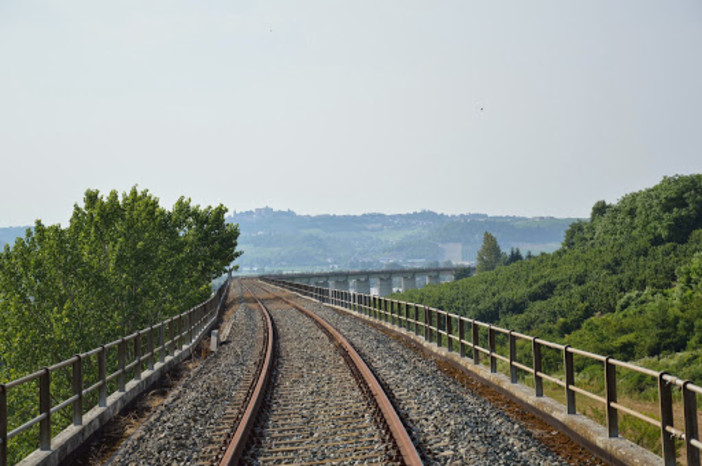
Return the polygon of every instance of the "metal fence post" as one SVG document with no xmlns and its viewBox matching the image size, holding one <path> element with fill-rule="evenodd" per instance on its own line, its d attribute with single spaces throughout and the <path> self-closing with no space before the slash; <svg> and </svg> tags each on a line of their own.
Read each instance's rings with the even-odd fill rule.
<svg viewBox="0 0 702 466">
<path fill-rule="evenodd" d="M 537 337 L 532 337 L 532 358 L 534 374 L 535 397 L 543 397 L 543 380 L 540 374 L 538 373 L 542 372 L 542 365 L 541 346 L 539 342 Z"/>
<path fill-rule="evenodd" d="M 428 341 L 432 343 L 434 337 L 433 332 L 433 313 L 432 308 L 428 307 L 426 308 L 425 308 L 427 312 L 427 323 L 429 331 L 428 333 L 429 335 Z"/>
<path fill-rule="evenodd" d="M 518 381 L 518 375 L 517 368 L 514 364 L 516 360 L 516 338 L 511 329 L 508 334 L 509 352 L 510 379 L 510 381 L 515 385 Z"/>
<path fill-rule="evenodd" d="M 489 325 L 488 330 L 488 340 L 490 368 L 491 373 L 497 373 L 497 359 L 495 356 L 496 348 L 496 344 L 495 331 L 492 325 Z"/>
<path fill-rule="evenodd" d="M 50 388 L 50 373 L 49 369 L 45 367 L 38 379 L 39 387 L 39 413 L 44 416 L 39 425 L 39 431 L 40 449 L 45 451 L 51 449 L 51 411 Z"/>
<path fill-rule="evenodd" d="M 72 365 L 72 387 L 73 395 L 78 397 L 73 403 L 73 422 L 74 426 L 78 426 L 82 424 L 83 394 L 82 359 L 80 355 L 76 355 L 76 360 Z"/>
<path fill-rule="evenodd" d="M 193 342 L 194 338 L 194 325 L 195 327 L 194 316 L 195 310 L 191 310 L 191 311 L 187 313 L 188 322 L 189 328 L 188 335 L 188 339 L 187 343 L 189 344 Z"/>
<path fill-rule="evenodd" d="M 169 330 L 170 338 L 168 346 L 169 346 L 168 350 L 168 354 L 173 357 L 175 353 L 176 342 L 175 341 L 175 321 L 173 317 L 172 316 L 169 320 L 168 318 L 169 326 Z"/>
<path fill-rule="evenodd" d="M 0 466 L 7 466 L 7 437 L 8 425 L 7 394 L 7 390 L 5 384 L 0 384 Z"/>
<path fill-rule="evenodd" d="M 413 310 L 414 331 L 415 335 L 419 335 L 419 329 L 418 318 L 419 312 L 417 304 L 412 306 Z"/>
<path fill-rule="evenodd" d="M 453 326 L 452 319 L 448 311 L 445 315 L 446 325 L 445 324 L 447 336 L 447 350 L 450 352 L 454 351 L 453 350 L 453 339 L 452 341 Z"/>
<path fill-rule="evenodd" d="M 613 358 L 609 357 L 606 357 L 604 362 L 605 382 L 606 406 L 606 415 L 608 432 L 608 436 L 611 438 L 618 437 L 618 410 L 610 404 L 617 402 L 616 377 L 616 367 L 609 361 Z"/>
<path fill-rule="evenodd" d="M 686 456 L 688 466 L 700 466 L 700 450 L 691 444 L 692 439 L 699 440 L 699 433 L 697 417 L 697 406 L 696 393 L 689 390 L 688 386 L 691 382 L 687 381 L 683 383 L 682 390 L 685 430 Z"/>
<path fill-rule="evenodd" d="M 423 306 L 423 313 L 424 333 L 424 337 L 425 341 L 430 342 L 430 329 L 429 325 L 430 325 L 429 311 L 427 305 Z"/>
<path fill-rule="evenodd" d="M 480 353 L 478 348 L 479 346 L 479 327 L 474 319 L 472 322 L 472 343 L 473 363 L 478 366 L 480 359 Z"/>
<path fill-rule="evenodd" d="M 118 347 L 118 367 L 119 373 L 118 380 L 119 392 L 125 392 L 125 369 L 126 347 L 126 340 L 123 338 L 121 338 Z"/>
<path fill-rule="evenodd" d="M 98 405 L 101 407 L 106 407 L 107 403 L 107 392 L 106 369 L 106 350 L 103 344 L 100 348 L 100 350 L 97 355 L 98 363 L 98 377 L 100 380 L 101 384 L 98 390 Z"/>
<path fill-rule="evenodd" d="M 159 358 L 161 363 L 164 363 L 167 351 L 165 344 L 165 324 L 166 323 L 162 322 L 159 326 L 159 346 L 161 349 L 159 354 L 160 356 Z"/>
<path fill-rule="evenodd" d="M 155 355 L 154 342 L 154 326 L 151 326 L 148 331 L 148 338 L 147 340 L 148 350 L 147 366 L 148 370 L 153 370 L 154 368 Z"/>
<path fill-rule="evenodd" d="M 186 336 L 185 337 L 186 329 L 184 321 L 184 315 L 180 313 L 178 320 L 178 327 L 179 345 L 178 347 L 181 351 L 186 345 L 186 340 L 185 342 Z"/>
<path fill-rule="evenodd" d="M 669 426 L 673 427 L 673 413 L 672 390 L 670 384 L 664 379 L 668 372 L 660 372 L 658 379 L 659 398 L 661 421 L 661 436 L 664 464 L 674 466 L 676 462 L 675 442 L 673 436 L 665 429 Z"/>
<path fill-rule="evenodd" d="M 136 363 L 134 370 L 134 374 L 133 378 L 136 380 L 141 380 L 142 365 L 141 336 L 141 331 L 138 331 L 134 339 L 134 359 Z"/>
<path fill-rule="evenodd" d="M 570 345 L 565 345 L 563 352 L 564 363 L 565 381 L 565 391 L 567 410 L 567 414 L 576 414 L 575 392 L 570 388 L 574 383 L 574 376 L 573 353 L 569 352 Z"/>
<path fill-rule="evenodd" d="M 459 315 L 458 320 L 458 327 L 459 349 L 459 353 L 461 358 L 465 357 L 465 342 L 464 344 L 465 336 L 465 321 Z"/>
</svg>

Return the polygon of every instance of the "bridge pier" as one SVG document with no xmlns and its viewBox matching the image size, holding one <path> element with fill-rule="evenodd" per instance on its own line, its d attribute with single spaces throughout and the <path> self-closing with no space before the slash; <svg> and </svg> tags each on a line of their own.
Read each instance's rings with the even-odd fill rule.
<svg viewBox="0 0 702 466">
<path fill-rule="evenodd" d="M 354 291 L 357 293 L 366 294 L 370 294 L 370 280 L 368 276 L 364 277 L 357 277 L 354 281 Z"/>
<path fill-rule="evenodd" d="M 416 278 L 414 273 L 410 273 L 412 274 L 403 274 L 402 277 L 402 291 L 406 291 L 408 290 L 417 288 Z"/>
<path fill-rule="evenodd" d="M 325 288 L 329 288 L 329 281 L 325 278 L 321 278 L 323 279 L 318 279 L 314 280 L 313 284 L 318 287 Z"/>
<path fill-rule="evenodd" d="M 392 276 L 393 275 L 389 274 L 385 276 L 378 276 L 379 282 L 379 296 L 383 297 L 391 294 L 393 290 L 393 285 Z"/>
<path fill-rule="evenodd" d="M 440 282 L 440 274 L 438 273 L 427 273 L 426 278 L 426 283 L 427 285 L 432 284 L 439 284 Z"/>
<path fill-rule="evenodd" d="M 349 281 L 347 277 L 334 276 L 336 277 L 332 277 L 329 281 L 330 285 L 330 288 L 347 291 L 349 290 Z"/>
</svg>

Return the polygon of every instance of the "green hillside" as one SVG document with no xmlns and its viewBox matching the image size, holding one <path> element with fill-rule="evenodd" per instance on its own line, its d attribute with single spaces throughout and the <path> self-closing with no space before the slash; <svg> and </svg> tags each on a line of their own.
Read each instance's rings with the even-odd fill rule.
<svg viewBox="0 0 702 466">
<path fill-rule="evenodd" d="M 665 367 L 681 376 L 702 380 L 702 175 L 667 177 L 655 187 L 627 195 L 613 206 L 599 200 L 593 207 L 590 220 L 574 222 L 567 231 L 560 249 L 452 283 L 404 292 L 400 298 L 434 306 L 484 321 L 626 360 L 638 360 L 648 366 Z"/>
</svg>

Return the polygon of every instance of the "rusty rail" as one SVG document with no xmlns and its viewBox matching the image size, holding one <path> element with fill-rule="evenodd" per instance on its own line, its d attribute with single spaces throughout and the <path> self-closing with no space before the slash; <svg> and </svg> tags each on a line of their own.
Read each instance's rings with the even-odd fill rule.
<svg viewBox="0 0 702 466">
<path fill-rule="evenodd" d="M 362 377 L 364 382 L 370 390 L 382 414 L 394 440 L 402 456 L 404 464 L 411 465 L 423 465 L 422 460 L 400 418 L 378 380 L 370 368 L 345 337 L 326 321 L 320 317 L 296 303 L 274 292 L 267 290 L 275 296 L 309 317 L 322 327 L 332 339 L 336 341 L 349 357 L 351 361 Z"/>
<path fill-rule="evenodd" d="M 270 283 L 295 292 L 404 329 L 427 341 L 471 359 L 474 364 L 481 364 L 481 357 L 487 357 L 490 372 L 498 373 L 498 361 L 507 366 L 511 384 L 518 384 L 520 371 L 532 378 L 535 397 L 544 397 L 543 380 L 559 386 L 564 392 L 566 413 L 576 415 L 576 393 L 602 404 L 605 409 L 607 433 L 610 438 L 619 437 L 619 414 L 630 415 L 660 429 L 663 463 L 667 466 L 676 464 L 676 438 L 685 443 L 685 455 L 688 466 L 700 466 L 700 453 L 702 449 L 698 420 L 697 397 L 702 394 L 702 387 L 664 372 L 655 371 L 622 361 L 523 334 L 428 306 L 342 290 L 331 289 L 273 279 L 264 279 Z M 620 403 L 617 397 L 617 368 L 633 371 L 651 377 L 657 383 L 659 414 L 657 418 Z M 603 368 L 604 397 L 576 385 L 574 356 L 601 363 Z M 560 352 L 563 374 L 557 377 L 543 371 L 543 348 Z M 683 405 L 683 429 L 674 427 L 673 390 L 677 390 Z M 518 361 L 517 342 L 524 342 L 529 349 L 531 365 Z M 498 336 L 507 340 L 505 345 L 497 345 Z M 506 348 L 506 354 L 499 354 L 500 347 Z"/>
<path fill-rule="evenodd" d="M 226 466 L 239 464 L 262 404 L 269 384 L 273 367 L 274 347 L 274 330 L 270 313 L 263 303 L 246 287 L 247 291 L 254 297 L 264 317 L 265 323 L 264 339 L 265 353 L 257 372 L 259 376 L 255 377 L 254 385 L 246 402 L 246 407 L 233 436 L 220 462 L 220 466 Z"/>
</svg>

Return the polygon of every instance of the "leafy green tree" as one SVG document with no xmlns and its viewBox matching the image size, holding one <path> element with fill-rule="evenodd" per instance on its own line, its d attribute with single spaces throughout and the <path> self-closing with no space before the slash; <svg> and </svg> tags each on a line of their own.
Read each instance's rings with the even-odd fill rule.
<svg viewBox="0 0 702 466">
<path fill-rule="evenodd" d="M 486 231 L 484 234 L 483 244 L 477 254 L 477 264 L 476 271 L 479 273 L 493 270 L 504 262 L 503 254 L 495 236 Z"/>
<path fill-rule="evenodd" d="M 238 226 L 225 222 L 226 210 L 223 206 L 200 208 L 184 197 L 178 200 L 171 211 L 160 207 L 158 199 L 145 190 L 140 192 L 135 187 L 120 197 L 115 190 L 103 197 L 97 190 L 86 190 L 83 206 L 76 205 L 67 228 L 56 225 L 46 226 L 40 220 L 11 246 L 6 244 L 0 258 L 0 384 L 136 331 L 183 311 L 206 299 L 210 295 L 212 280 L 224 273 L 241 252 L 237 251 Z M 10 423 L 15 426 L 31 417 L 37 401 L 22 387 L 15 388 L 10 403 Z M 60 372 L 52 381 L 52 395 L 61 400 L 69 397 L 71 384 L 67 373 Z M 29 437 L 17 437 L 11 444 L 11 462 L 23 457 L 36 447 Z"/>
<path fill-rule="evenodd" d="M 83 206 L 76 205 L 68 227 L 58 225 L 46 226 L 40 221 L 11 247 L 6 246 L 0 256 L 0 345 L 0 379 L 7 379 L 56 362 L 162 320 L 206 299 L 211 291 L 211 281 L 226 271 L 228 266 L 241 254 L 236 248 L 239 232 L 237 226 L 225 222 L 226 207 L 202 208 L 181 197 L 170 212 L 160 206 L 158 199 L 147 192 L 133 188 L 120 197 L 115 190 L 103 197 L 98 191 L 87 190 Z"/>
</svg>

